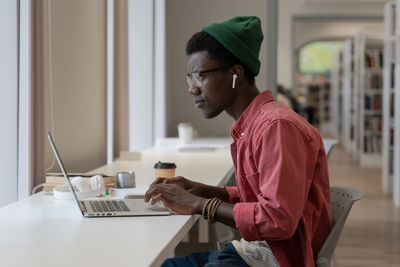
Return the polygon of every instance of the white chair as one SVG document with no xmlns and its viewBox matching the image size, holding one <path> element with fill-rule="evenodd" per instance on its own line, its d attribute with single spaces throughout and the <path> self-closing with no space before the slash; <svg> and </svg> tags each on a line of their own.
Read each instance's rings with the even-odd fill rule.
<svg viewBox="0 0 400 267">
<path fill-rule="evenodd" d="M 235 171 L 235 170 L 232 166 L 232 168 L 225 177 L 219 184 L 219 186 L 236 186 Z"/>
<path fill-rule="evenodd" d="M 332 150 L 332 148 L 339 142 L 335 139 L 328 139 L 324 138 L 323 141 L 324 148 L 326 153 L 327 158 L 328 158 Z"/>
<path fill-rule="evenodd" d="M 332 260 L 334 257 L 334 252 L 345 223 L 352 207 L 354 202 L 362 198 L 364 193 L 360 190 L 355 188 L 339 186 L 331 186 L 330 198 L 331 202 L 332 218 L 332 230 L 328 236 L 317 256 L 316 263 L 317 267 L 330 267 Z"/>
</svg>

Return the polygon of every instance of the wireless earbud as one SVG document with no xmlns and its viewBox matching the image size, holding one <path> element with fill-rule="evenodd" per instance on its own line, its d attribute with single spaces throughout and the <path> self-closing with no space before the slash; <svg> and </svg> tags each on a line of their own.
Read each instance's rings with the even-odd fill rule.
<svg viewBox="0 0 400 267">
<path fill-rule="evenodd" d="M 235 88 L 235 84 L 237 76 L 237 74 L 233 74 L 233 77 L 232 88 Z"/>
</svg>

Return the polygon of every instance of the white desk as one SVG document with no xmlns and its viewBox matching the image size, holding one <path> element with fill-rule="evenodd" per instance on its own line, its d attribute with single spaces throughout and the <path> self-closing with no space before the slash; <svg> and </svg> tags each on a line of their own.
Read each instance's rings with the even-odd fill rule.
<svg viewBox="0 0 400 267">
<path fill-rule="evenodd" d="M 83 218 L 75 202 L 54 200 L 52 196 L 46 196 L 42 194 L 37 194 L 28 198 L 0 208 L 0 266 L 45 266 L 144 266 L 159 266 L 166 258 L 172 254 L 176 246 L 182 239 L 198 218 L 198 216 L 187 216 L 177 215 L 153 217 L 99 218 Z M 157 160 L 175 162 L 178 168 L 175 174 L 184 176 L 200 182 L 216 185 L 222 180 L 232 167 L 229 149 L 222 149 L 211 152 L 193 152 L 181 153 L 177 152 L 174 146 L 165 146 L 148 150 L 142 153 L 141 159 L 137 161 L 126 161 L 120 160 L 95 170 L 108 174 L 114 174 L 118 171 L 135 170 L 137 187 L 149 185 L 154 179 L 153 165 Z"/>
</svg>

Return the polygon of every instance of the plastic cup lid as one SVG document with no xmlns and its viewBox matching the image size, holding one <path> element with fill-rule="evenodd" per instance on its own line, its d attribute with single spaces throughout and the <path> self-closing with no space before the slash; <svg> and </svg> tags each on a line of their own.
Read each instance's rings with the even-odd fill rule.
<svg viewBox="0 0 400 267">
<path fill-rule="evenodd" d="M 174 163 L 164 162 L 158 161 L 154 166 L 155 169 L 174 169 L 176 168 L 176 164 Z"/>
</svg>

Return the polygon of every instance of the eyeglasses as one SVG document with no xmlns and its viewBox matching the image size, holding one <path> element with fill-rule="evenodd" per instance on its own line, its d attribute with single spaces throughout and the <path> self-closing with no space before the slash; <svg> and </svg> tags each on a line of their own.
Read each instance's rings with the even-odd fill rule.
<svg viewBox="0 0 400 267">
<path fill-rule="evenodd" d="M 186 79 L 189 86 L 190 87 L 194 84 L 195 86 L 200 87 L 202 84 L 202 75 L 206 73 L 217 72 L 215 71 L 225 70 L 231 67 L 224 66 L 216 68 L 207 70 L 206 70 L 189 73 L 186 75 Z"/>
</svg>

